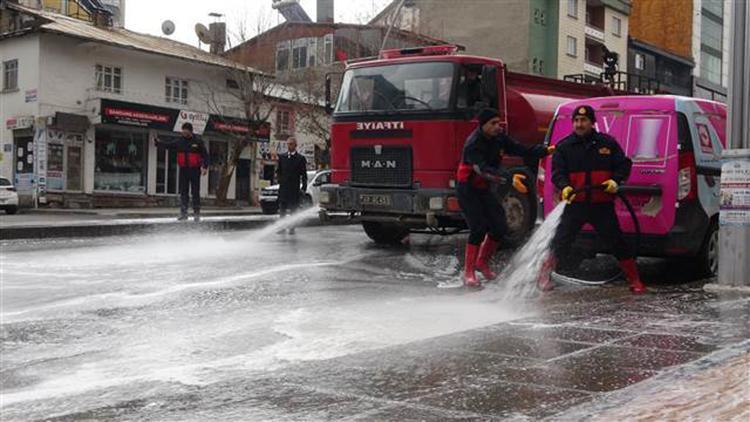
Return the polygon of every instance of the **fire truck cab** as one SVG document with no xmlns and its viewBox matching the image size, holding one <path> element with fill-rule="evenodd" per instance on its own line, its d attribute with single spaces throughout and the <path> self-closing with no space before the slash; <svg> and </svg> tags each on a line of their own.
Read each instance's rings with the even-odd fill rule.
<svg viewBox="0 0 750 422">
<path fill-rule="evenodd" d="M 542 143 L 557 105 L 573 98 L 611 95 L 611 89 L 601 86 L 587 85 L 510 72 L 500 60 L 459 54 L 457 46 L 433 46 L 429 47 L 382 51 L 378 58 L 349 64 L 344 74 L 338 99 L 334 104 L 326 103 L 332 114 L 331 141 L 332 183 L 321 187 L 321 218 L 328 218 L 332 213 L 358 215 L 368 236 L 378 243 L 399 243 L 410 231 L 427 231 L 444 234 L 458 231 L 466 227 L 455 194 L 455 174 L 466 138 L 477 126 L 476 114 L 482 107 L 498 108 L 506 132 L 517 141 L 526 144 Z M 522 195 L 512 190 L 501 198 L 510 230 L 505 243 L 518 243 L 532 229 L 537 214 L 534 172 L 537 164 L 508 158 L 503 164 L 514 172 L 527 174 L 530 193 Z"/>
</svg>

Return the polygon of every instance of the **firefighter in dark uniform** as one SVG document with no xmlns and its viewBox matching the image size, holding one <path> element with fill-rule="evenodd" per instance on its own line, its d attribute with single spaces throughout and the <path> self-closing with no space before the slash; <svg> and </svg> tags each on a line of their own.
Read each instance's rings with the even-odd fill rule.
<svg viewBox="0 0 750 422">
<path fill-rule="evenodd" d="M 497 276 L 489 267 L 490 259 L 496 250 L 502 237 L 507 230 L 506 219 L 503 207 L 490 187 L 491 184 L 511 183 L 516 190 L 523 193 L 529 192 L 524 182 L 525 176 L 518 174 L 512 175 L 501 168 L 502 155 L 506 153 L 517 156 L 541 158 L 548 153 L 546 148 L 541 145 L 526 147 L 516 142 L 502 132 L 501 120 L 496 109 L 484 109 L 478 114 L 479 126 L 467 139 L 463 149 L 462 159 L 457 171 L 457 197 L 470 232 L 465 254 L 464 285 L 477 288 L 480 284 L 475 274 L 475 269 L 480 271 L 486 280 L 492 280 Z"/>
<path fill-rule="evenodd" d="M 569 249 L 583 225 L 589 222 L 603 240 L 612 247 L 613 254 L 616 256 L 634 294 L 641 294 L 647 291 L 640 279 L 633 252 L 623 237 L 615 211 L 614 201 L 618 186 L 628 178 L 632 164 L 615 139 L 594 129 L 595 115 L 593 108 L 586 105 L 577 108 L 573 114 L 574 132 L 564 139 L 558 144 L 552 160 L 552 181 L 561 192 L 561 198 L 568 203 L 563 212 L 560 223 L 552 241 L 552 249 L 544 263 L 538 281 L 539 288 L 544 291 L 551 290 L 554 286 L 550 279 L 550 275 L 565 250 Z M 597 190 L 585 187 L 600 186 Z M 576 194 L 580 189 L 584 190 Z"/>
<path fill-rule="evenodd" d="M 172 142 L 156 140 L 156 145 L 165 147 L 176 151 L 179 170 L 180 208 L 179 222 L 187 219 L 188 208 L 190 201 L 190 195 L 192 195 L 192 203 L 195 222 L 200 221 L 200 210 L 201 206 L 200 197 L 200 177 L 206 175 L 208 170 L 208 154 L 205 146 L 203 142 L 197 135 L 193 134 L 193 127 L 191 123 L 187 122 L 181 126 L 181 138 Z"/>
<path fill-rule="evenodd" d="M 287 141 L 288 152 L 279 156 L 277 171 L 279 183 L 278 204 L 281 217 L 294 213 L 300 206 L 301 198 L 307 187 L 307 162 L 304 156 L 297 152 L 297 143 L 295 137 L 290 137 Z M 289 234 L 294 234 L 294 227 L 289 229 Z"/>
</svg>

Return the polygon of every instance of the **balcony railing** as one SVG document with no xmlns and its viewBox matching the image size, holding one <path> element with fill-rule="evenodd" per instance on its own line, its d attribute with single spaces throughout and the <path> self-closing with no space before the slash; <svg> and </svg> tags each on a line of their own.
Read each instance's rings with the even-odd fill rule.
<svg viewBox="0 0 750 422">
<path fill-rule="evenodd" d="M 585 34 L 591 38 L 598 41 L 604 42 L 604 30 L 587 23 L 585 27 Z"/>
</svg>

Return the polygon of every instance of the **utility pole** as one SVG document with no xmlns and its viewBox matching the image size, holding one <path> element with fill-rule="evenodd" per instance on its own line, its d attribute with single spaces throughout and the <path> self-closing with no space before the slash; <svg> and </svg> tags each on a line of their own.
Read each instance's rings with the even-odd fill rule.
<svg viewBox="0 0 750 422">
<path fill-rule="evenodd" d="M 750 286 L 750 5 L 745 1 L 731 1 L 732 16 L 728 97 L 729 109 L 728 118 L 729 148 L 723 152 L 719 244 L 719 265 L 718 284 L 724 286 Z"/>
</svg>

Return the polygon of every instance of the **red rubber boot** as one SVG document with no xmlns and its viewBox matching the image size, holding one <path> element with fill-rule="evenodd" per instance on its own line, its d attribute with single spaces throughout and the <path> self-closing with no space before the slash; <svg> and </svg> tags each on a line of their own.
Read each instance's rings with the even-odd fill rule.
<svg viewBox="0 0 750 422">
<path fill-rule="evenodd" d="M 537 282 L 537 286 L 540 290 L 545 292 L 550 291 L 554 289 L 554 284 L 551 279 L 551 274 L 557 266 L 557 257 L 551 252 L 549 252 L 547 257 L 543 263 L 538 278 Z"/>
<path fill-rule="evenodd" d="M 640 278 L 635 259 L 632 258 L 628 259 L 620 260 L 619 262 L 622 269 L 625 274 L 626 278 L 629 283 L 631 292 L 635 295 L 647 293 L 647 288 L 642 282 Z"/>
<path fill-rule="evenodd" d="M 497 278 L 497 274 L 490 269 L 489 263 L 491 258 L 497 250 L 499 243 L 491 239 L 489 235 L 487 235 L 484 240 L 479 250 L 479 253 L 476 264 L 476 269 L 481 272 L 484 277 L 487 281 L 495 280 Z"/>
<path fill-rule="evenodd" d="M 467 244 L 466 247 L 465 258 L 464 281 L 464 285 L 468 287 L 480 287 L 481 283 L 477 280 L 475 272 L 475 267 L 479 250 L 479 246 L 477 245 Z"/>
</svg>

